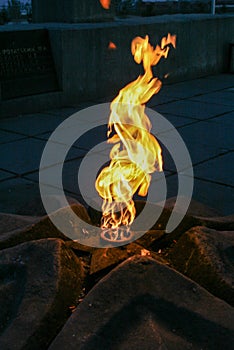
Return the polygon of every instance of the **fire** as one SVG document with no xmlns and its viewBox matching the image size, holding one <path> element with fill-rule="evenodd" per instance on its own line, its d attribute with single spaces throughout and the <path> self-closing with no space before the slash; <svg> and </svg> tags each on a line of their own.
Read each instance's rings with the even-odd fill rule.
<svg viewBox="0 0 234 350">
<path fill-rule="evenodd" d="M 111 41 L 110 40 L 108 47 L 109 50 L 113 50 L 117 49 L 117 48 L 116 44 Z"/>
<path fill-rule="evenodd" d="M 160 90 L 162 83 L 158 78 L 153 77 L 152 66 L 156 65 L 162 57 L 166 58 L 170 48 L 170 43 L 175 49 L 176 41 L 176 36 L 168 34 L 167 37 L 162 38 L 160 47 L 158 44 L 154 49 L 150 44 L 148 35 L 145 38 L 137 37 L 132 41 L 131 50 L 134 59 L 138 64 L 143 63 L 145 73 L 123 88 L 115 99 L 111 102 L 111 112 L 108 127 L 108 143 L 114 144 L 110 154 L 110 164 L 101 171 L 96 181 L 96 189 L 103 200 L 102 213 L 102 229 L 117 229 L 123 226 L 128 230 L 134 219 L 136 212 L 133 199 L 133 195 L 137 192 L 141 196 L 147 195 L 151 179 L 151 174 L 156 171 L 162 171 L 163 164 L 161 150 L 160 146 L 155 137 L 150 133 L 151 127 L 151 123 L 145 112 L 145 103 L 155 94 Z M 115 237 L 119 237 L 116 233 Z"/>
<path fill-rule="evenodd" d="M 107 10 L 110 8 L 111 0 L 100 0 L 100 2 L 103 8 Z"/>
</svg>

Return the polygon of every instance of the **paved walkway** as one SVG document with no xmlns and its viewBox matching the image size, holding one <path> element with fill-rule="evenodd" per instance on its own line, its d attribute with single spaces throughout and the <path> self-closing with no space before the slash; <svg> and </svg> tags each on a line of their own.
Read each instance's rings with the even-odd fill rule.
<svg viewBox="0 0 234 350">
<path fill-rule="evenodd" d="M 195 181 L 193 199 L 215 208 L 222 214 L 227 215 L 234 212 L 234 75 L 224 74 L 164 86 L 158 95 L 153 97 L 148 106 L 160 113 L 174 125 L 182 137 L 190 153 L 194 169 Z M 30 115 L 26 115 L 0 120 L 0 157 L 1 161 L 0 170 L 0 211 L 5 212 L 23 214 L 35 214 L 35 202 L 40 208 L 40 198 L 38 182 L 38 171 L 42 152 L 49 137 L 56 127 L 69 116 L 85 106 L 81 105 Z M 74 143 L 67 155 L 63 170 L 63 184 L 66 194 L 84 203 L 78 184 L 77 177 L 79 166 L 86 153 L 96 145 L 106 140 L 106 124 L 91 130 Z M 163 147 L 164 165 L 168 190 L 168 197 L 175 196 L 177 192 L 177 176 L 174 164 L 168 152 Z M 82 190 L 85 198 L 85 192 L 89 192 L 89 200 L 98 197 L 95 191 L 93 180 L 95 173 L 91 172 L 83 177 Z M 56 180 L 52 187 L 48 187 L 48 194 L 56 194 Z M 99 103 L 101 101 L 93 101 L 86 104 L 85 107 Z M 58 142 L 58 155 L 64 146 Z"/>
</svg>

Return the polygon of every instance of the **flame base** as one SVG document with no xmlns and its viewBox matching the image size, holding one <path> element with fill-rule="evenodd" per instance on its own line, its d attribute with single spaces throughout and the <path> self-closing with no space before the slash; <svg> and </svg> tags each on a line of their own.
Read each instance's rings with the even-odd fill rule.
<svg viewBox="0 0 234 350">
<path fill-rule="evenodd" d="M 123 244 L 127 243 L 133 239 L 134 235 L 134 233 L 128 228 L 120 227 L 116 227 L 118 228 L 103 229 L 101 233 L 101 240 L 102 240 L 106 243 L 116 243 L 116 245 Z"/>
</svg>

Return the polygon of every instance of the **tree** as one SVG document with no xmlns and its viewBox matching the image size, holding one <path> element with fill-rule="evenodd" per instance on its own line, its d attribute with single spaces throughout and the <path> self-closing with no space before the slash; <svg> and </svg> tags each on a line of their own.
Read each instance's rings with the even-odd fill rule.
<svg viewBox="0 0 234 350">
<path fill-rule="evenodd" d="M 7 9 L 9 18 L 12 19 L 19 19 L 21 16 L 21 4 L 20 0 L 8 0 L 8 7 Z"/>
<path fill-rule="evenodd" d="M 5 7 L 6 6 L 3 6 L 0 12 L 0 25 L 2 25 L 8 22 L 8 13 Z"/>
</svg>

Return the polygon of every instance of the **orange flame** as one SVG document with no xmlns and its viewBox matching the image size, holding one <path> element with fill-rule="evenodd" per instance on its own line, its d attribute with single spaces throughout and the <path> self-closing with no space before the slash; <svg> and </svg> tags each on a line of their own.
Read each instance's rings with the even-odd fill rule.
<svg viewBox="0 0 234 350">
<path fill-rule="evenodd" d="M 110 41 L 108 47 L 108 49 L 113 50 L 115 50 L 117 48 L 116 44 Z"/>
<path fill-rule="evenodd" d="M 104 9 L 108 10 L 110 8 L 111 0 L 100 0 L 100 3 Z"/>
<path fill-rule="evenodd" d="M 104 199 L 102 209 L 103 214 L 102 221 L 102 228 L 110 228 L 114 229 L 123 225 L 129 228 L 135 217 L 136 212 L 133 200 L 133 196 L 137 191 L 140 196 L 144 196 L 147 194 L 151 179 L 151 174 L 155 171 L 162 171 L 163 164 L 160 146 L 154 136 L 150 134 L 151 127 L 151 123 L 145 112 L 145 103 L 155 94 L 160 90 L 162 84 L 159 79 L 153 77 L 152 66 L 156 65 L 162 57 L 167 57 L 169 50 L 169 44 L 176 45 L 176 35 L 169 35 L 161 40 L 161 46 L 157 45 L 155 49 L 150 45 L 148 35 L 145 38 L 137 37 L 132 41 L 131 50 L 135 60 L 139 65 L 142 61 L 145 72 L 144 75 L 140 76 L 121 90 L 118 95 L 111 103 L 111 112 L 109 120 L 108 143 L 114 144 L 110 154 L 110 165 L 102 170 L 97 179 L 95 185 L 100 196 Z"/>
</svg>

